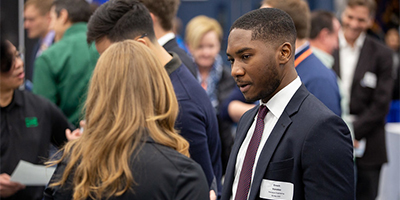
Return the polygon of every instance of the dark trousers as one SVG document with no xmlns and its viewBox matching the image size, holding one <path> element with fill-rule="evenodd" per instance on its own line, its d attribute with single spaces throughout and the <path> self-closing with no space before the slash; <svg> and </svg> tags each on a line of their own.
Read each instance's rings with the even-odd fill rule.
<svg viewBox="0 0 400 200">
<path fill-rule="evenodd" d="M 356 192 L 356 199 L 359 200 L 375 200 L 378 194 L 379 182 L 380 176 L 381 166 L 377 166 L 375 167 L 371 167 L 365 168 L 361 167 L 357 167 L 357 173 Z"/>
</svg>

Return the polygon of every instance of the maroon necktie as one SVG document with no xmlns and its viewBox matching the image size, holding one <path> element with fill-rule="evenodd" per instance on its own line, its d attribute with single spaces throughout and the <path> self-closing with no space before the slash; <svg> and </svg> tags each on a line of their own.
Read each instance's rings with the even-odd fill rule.
<svg viewBox="0 0 400 200">
<path fill-rule="evenodd" d="M 255 130 L 248 146 L 240 175 L 236 194 L 235 199 L 236 200 L 246 200 L 247 198 L 251 182 L 253 167 L 258 148 L 260 143 L 264 128 L 264 119 L 268 111 L 267 107 L 263 105 L 259 106 L 259 111 L 256 124 Z"/>
</svg>

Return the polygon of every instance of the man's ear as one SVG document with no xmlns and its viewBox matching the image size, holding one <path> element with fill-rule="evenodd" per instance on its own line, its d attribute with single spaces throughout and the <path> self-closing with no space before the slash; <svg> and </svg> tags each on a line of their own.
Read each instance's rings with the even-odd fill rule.
<svg viewBox="0 0 400 200">
<path fill-rule="evenodd" d="M 154 14 L 150 12 L 150 15 L 152 19 L 154 25 L 157 21 L 157 18 Z"/>
<path fill-rule="evenodd" d="M 69 18 L 68 11 L 65 9 L 63 9 L 60 11 L 59 18 L 63 19 L 62 20 L 63 24 L 67 24 L 65 23 L 69 22 Z"/>
<path fill-rule="evenodd" d="M 148 38 L 139 38 L 137 39 L 136 40 L 136 41 L 141 43 L 147 46 L 148 47 L 150 46 L 148 45 L 152 42 L 148 41 Z"/>
<path fill-rule="evenodd" d="M 288 42 L 284 42 L 278 49 L 278 60 L 279 64 L 285 64 L 289 61 L 292 56 L 292 45 Z"/>
</svg>

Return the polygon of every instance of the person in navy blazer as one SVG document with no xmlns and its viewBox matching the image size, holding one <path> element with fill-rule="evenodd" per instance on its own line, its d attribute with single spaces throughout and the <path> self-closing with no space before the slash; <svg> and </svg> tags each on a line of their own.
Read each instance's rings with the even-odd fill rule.
<svg viewBox="0 0 400 200">
<path fill-rule="evenodd" d="M 222 200 L 236 199 L 293 199 L 297 200 L 308 199 L 318 199 L 347 200 L 354 199 L 354 176 L 352 142 L 349 130 L 341 118 L 336 115 L 314 96 L 310 94 L 300 80 L 294 67 L 294 55 L 296 32 L 293 22 L 288 14 L 278 9 L 270 8 L 264 8 L 249 12 L 236 20 L 232 26 L 228 40 L 227 55 L 232 67 L 231 73 L 247 101 L 261 100 L 260 105 L 265 105 L 269 110 L 264 120 L 265 124 L 253 166 L 247 198 L 236 198 L 244 190 L 238 190 L 244 161 L 247 155 L 246 150 L 249 145 L 248 141 L 252 137 L 255 121 L 260 106 L 255 107 L 244 114 L 238 123 L 237 134 L 227 167 L 222 195 Z"/>
</svg>

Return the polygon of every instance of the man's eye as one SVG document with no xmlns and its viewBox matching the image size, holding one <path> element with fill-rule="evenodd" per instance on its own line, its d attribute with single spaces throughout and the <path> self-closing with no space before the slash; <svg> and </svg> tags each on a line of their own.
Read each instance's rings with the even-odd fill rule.
<svg viewBox="0 0 400 200">
<path fill-rule="evenodd" d="M 242 55 L 242 59 L 246 60 L 250 58 L 250 55 Z"/>
<path fill-rule="evenodd" d="M 229 61 L 232 65 L 234 61 L 234 59 L 229 59 L 228 57 L 228 63 Z"/>
</svg>

